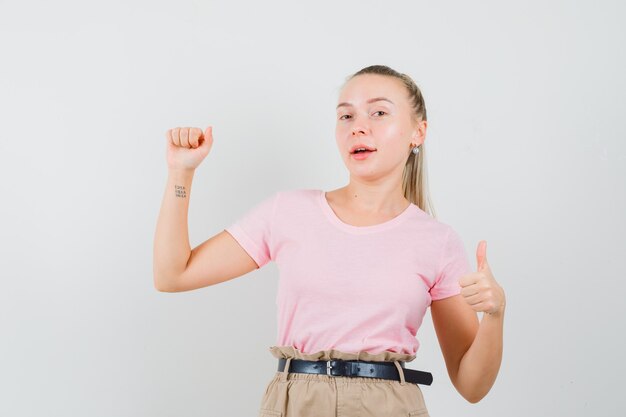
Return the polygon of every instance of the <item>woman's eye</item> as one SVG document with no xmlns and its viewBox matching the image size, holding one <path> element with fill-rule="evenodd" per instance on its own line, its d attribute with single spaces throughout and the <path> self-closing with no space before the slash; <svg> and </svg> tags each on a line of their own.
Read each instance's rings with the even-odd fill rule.
<svg viewBox="0 0 626 417">
<path fill-rule="evenodd" d="M 343 115 L 339 117 L 339 120 L 345 120 L 350 117 L 352 117 L 349 115 Z M 374 114 L 380 113 L 384 114 L 388 114 L 384 111 L 379 110 L 379 111 L 374 112 Z"/>
</svg>

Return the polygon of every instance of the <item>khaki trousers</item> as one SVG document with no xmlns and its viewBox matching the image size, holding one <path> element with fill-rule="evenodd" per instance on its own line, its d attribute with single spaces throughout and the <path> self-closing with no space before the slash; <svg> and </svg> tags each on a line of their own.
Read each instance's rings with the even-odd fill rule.
<svg viewBox="0 0 626 417">
<path fill-rule="evenodd" d="M 387 352 L 372 354 L 366 352 L 348 353 L 335 350 L 329 350 L 308 354 L 304 354 L 292 346 L 271 346 L 270 351 L 274 357 L 287 359 L 284 371 L 277 371 L 266 387 L 260 406 L 259 417 L 429 417 L 422 393 L 418 384 L 404 381 L 403 369 L 398 361 L 408 362 L 414 359 L 415 355 Z M 364 377 L 331 376 L 324 374 L 289 373 L 290 360 L 294 358 L 308 360 L 329 360 L 333 359 L 375 361 L 393 361 L 400 374 L 401 381 Z"/>
</svg>

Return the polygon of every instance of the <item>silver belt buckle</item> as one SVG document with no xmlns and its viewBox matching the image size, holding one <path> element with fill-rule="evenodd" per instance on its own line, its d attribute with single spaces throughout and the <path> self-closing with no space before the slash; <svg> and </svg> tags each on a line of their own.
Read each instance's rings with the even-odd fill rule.
<svg viewBox="0 0 626 417">
<path fill-rule="evenodd" d="M 326 364 L 327 374 L 329 376 L 335 376 L 331 374 L 331 371 L 332 367 L 330 363 L 333 360 L 328 360 Z"/>
</svg>

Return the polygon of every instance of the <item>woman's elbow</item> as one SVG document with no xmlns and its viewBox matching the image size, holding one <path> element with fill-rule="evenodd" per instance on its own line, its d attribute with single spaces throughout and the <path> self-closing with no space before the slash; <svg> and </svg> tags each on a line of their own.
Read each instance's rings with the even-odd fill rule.
<svg viewBox="0 0 626 417">
<path fill-rule="evenodd" d="M 480 391 L 473 389 L 475 390 L 459 390 L 459 392 L 464 399 L 473 404 L 477 403 L 480 401 L 487 395 L 488 391 Z"/>
<path fill-rule="evenodd" d="M 464 399 L 470 403 L 474 404 L 479 402 L 483 398 L 484 398 L 488 391 L 489 390 L 485 391 L 484 387 L 478 386 L 475 382 L 464 380 L 460 380 L 457 374 L 457 378 L 451 378 L 451 382 L 458 392 Z"/>
<path fill-rule="evenodd" d="M 469 402 L 473 404 L 478 403 L 483 397 L 484 399 L 484 395 L 463 395 L 464 398 Z"/>
</svg>

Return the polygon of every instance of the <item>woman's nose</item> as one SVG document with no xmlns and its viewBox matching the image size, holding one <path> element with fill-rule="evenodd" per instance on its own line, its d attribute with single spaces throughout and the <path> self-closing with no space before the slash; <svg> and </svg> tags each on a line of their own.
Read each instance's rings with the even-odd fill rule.
<svg viewBox="0 0 626 417">
<path fill-rule="evenodd" d="M 360 134 L 365 134 L 367 130 L 366 126 L 362 123 L 360 122 L 356 122 L 358 123 L 354 123 L 352 127 L 352 136 L 356 136 Z"/>
</svg>

